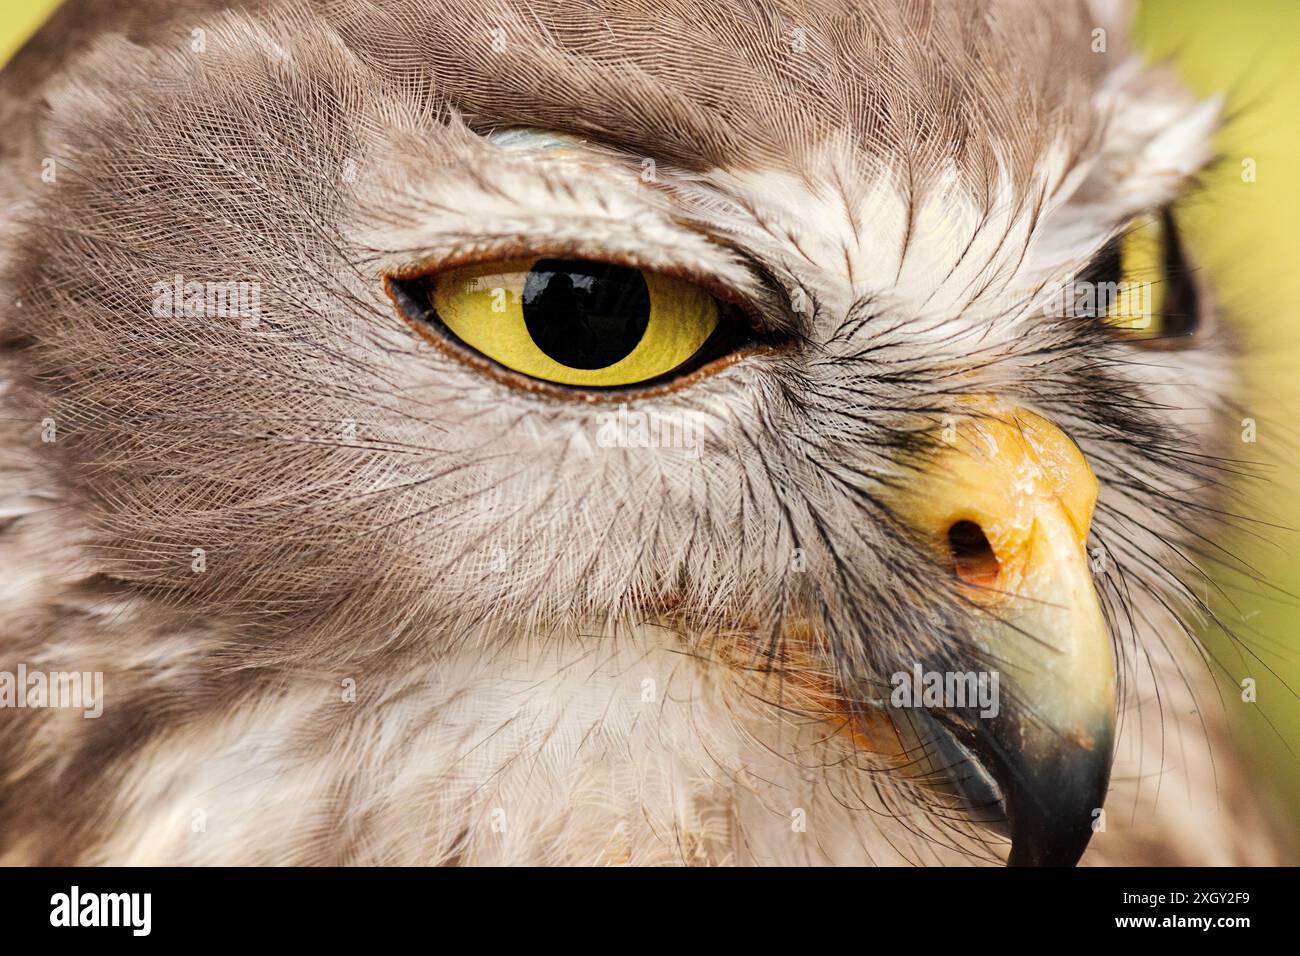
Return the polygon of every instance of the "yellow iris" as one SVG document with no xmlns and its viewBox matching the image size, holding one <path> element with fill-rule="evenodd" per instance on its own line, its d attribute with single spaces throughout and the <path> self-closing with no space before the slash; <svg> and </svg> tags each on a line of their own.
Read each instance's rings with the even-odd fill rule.
<svg viewBox="0 0 1300 956">
<path fill-rule="evenodd" d="M 601 368 L 581 368 L 565 364 L 542 349 L 526 321 L 524 295 L 530 272 L 540 260 L 528 259 L 483 264 L 444 271 L 434 277 L 430 302 L 438 318 L 463 343 L 513 371 L 546 381 L 577 387 L 612 387 L 636 384 L 669 373 L 693 357 L 716 330 L 720 319 L 718 300 L 695 284 L 656 273 L 625 270 L 626 275 L 643 278 L 648 298 L 648 317 L 641 316 L 645 329 L 629 352 Z"/>
<path fill-rule="evenodd" d="M 1148 217 L 1133 225 L 1122 237 L 1120 245 L 1120 280 L 1115 291 L 1108 290 L 1106 322 L 1119 331 L 1132 334 L 1158 333 L 1165 295 L 1165 243 L 1164 226 L 1158 218 Z"/>
</svg>

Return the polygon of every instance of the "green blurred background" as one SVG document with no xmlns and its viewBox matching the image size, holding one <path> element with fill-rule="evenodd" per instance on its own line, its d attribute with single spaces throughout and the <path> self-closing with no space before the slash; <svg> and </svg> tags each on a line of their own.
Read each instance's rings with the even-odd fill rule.
<svg viewBox="0 0 1300 956">
<path fill-rule="evenodd" d="M 1300 601 L 1300 486 L 1294 471 L 1300 456 L 1300 234 L 1300 171 L 1295 164 L 1300 154 L 1300 3 L 1295 0 L 1147 0 L 1140 4 L 1135 37 L 1153 59 L 1168 60 L 1199 95 L 1224 94 L 1228 119 L 1217 140 L 1222 161 L 1205 174 L 1205 192 L 1192 198 L 1178 212 L 1192 251 L 1203 266 L 1245 348 L 1248 385 L 1243 414 L 1258 420 L 1258 444 L 1242 446 L 1241 457 L 1259 461 L 1266 480 L 1254 488 L 1255 505 L 1249 513 L 1273 524 L 1224 542 L 1225 546 L 1253 566 L 1269 584 L 1263 587 L 1243 575 L 1219 575 L 1224 593 L 1210 602 L 1216 613 L 1235 630 L 1241 642 L 1234 645 L 1221 633 L 1205 632 L 1207 648 L 1239 680 L 1249 676 L 1257 680 L 1258 702 L 1242 704 L 1238 689 L 1226 688 L 1240 738 L 1248 743 L 1261 768 L 1261 778 L 1275 782 L 1293 825 L 1300 831 Z M 1243 181 L 1243 160 L 1255 160 L 1256 182 Z"/>
<path fill-rule="evenodd" d="M 4 63 L 10 56 L 58 4 L 58 0 L 0 0 L 0 64 Z"/>
<path fill-rule="evenodd" d="M 1236 629 L 1241 644 L 1207 630 L 1206 645 L 1236 681 L 1248 676 L 1257 679 L 1258 701 L 1243 704 L 1234 685 L 1224 688 L 1240 736 L 1259 763 L 1261 778 L 1273 781 L 1298 830 L 1300 818 L 1300 642 L 1297 637 L 1300 597 L 1300 536 L 1300 482 L 1295 481 L 1294 466 L 1300 452 L 1300 327 L 1297 323 L 1300 299 L 1300 172 L 1294 164 L 1300 153 L 1300 0 L 1146 0 L 1139 5 L 1135 31 L 1138 44 L 1154 59 L 1168 60 L 1199 95 L 1225 94 L 1229 119 L 1217 142 L 1223 160 L 1205 174 L 1205 189 L 1179 210 L 1190 248 L 1215 286 L 1246 346 L 1250 390 L 1244 412 L 1258 420 L 1258 444 L 1242 446 L 1242 456 L 1260 460 L 1269 483 L 1256 488 L 1262 507 L 1252 512 L 1272 524 L 1225 543 L 1260 572 L 1270 584 L 1264 587 L 1239 575 L 1221 575 L 1222 596 L 1210 598 L 1216 613 Z M 45 18 L 59 0 L 0 0 L 0 64 L 7 58 Z M 1243 182 L 1242 160 L 1255 160 L 1256 181 Z"/>
</svg>

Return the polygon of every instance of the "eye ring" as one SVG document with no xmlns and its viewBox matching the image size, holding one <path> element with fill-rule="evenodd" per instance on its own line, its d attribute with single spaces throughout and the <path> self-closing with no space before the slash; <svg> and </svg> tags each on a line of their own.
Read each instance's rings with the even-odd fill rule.
<svg viewBox="0 0 1300 956">
<path fill-rule="evenodd" d="M 532 394 L 588 403 L 616 402 L 671 393 L 687 387 L 765 349 L 767 345 L 733 295 L 717 296 L 713 285 L 660 272 L 644 271 L 603 259 L 558 260 L 534 256 L 526 260 L 488 260 L 430 269 L 417 267 L 384 276 L 384 289 L 402 321 L 440 351 L 505 385 Z M 655 305 L 634 330 L 631 353 L 606 366 L 627 349 L 596 348 L 597 360 L 590 363 L 560 355 L 568 364 L 557 364 L 533 333 L 546 332 L 535 325 L 536 308 L 547 303 L 535 297 L 537 275 L 576 278 L 588 292 L 606 277 L 615 277 L 625 285 L 630 277 L 637 277 L 642 290 L 642 308 L 647 281 Z M 565 347 L 564 335 L 585 335 L 589 347 L 593 335 L 604 335 L 610 327 L 588 313 L 573 318 L 591 298 L 570 287 L 571 299 L 560 296 L 558 311 L 552 301 L 544 319 L 563 322 L 560 338 L 550 334 L 548 348 Z M 511 281 L 521 287 L 503 295 L 503 288 L 490 289 L 498 296 L 490 317 L 471 297 L 484 291 L 478 273 L 492 276 L 500 285 Z M 605 286 L 614 290 L 615 313 L 624 308 L 623 288 L 616 282 Z M 438 306 L 452 321 L 444 321 Z"/>
</svg>

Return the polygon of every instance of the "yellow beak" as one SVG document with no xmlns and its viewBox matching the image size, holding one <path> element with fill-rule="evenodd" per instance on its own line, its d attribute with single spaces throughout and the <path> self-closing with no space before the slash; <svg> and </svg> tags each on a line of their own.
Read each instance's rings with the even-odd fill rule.
<svg viewBox="0 0 1300 956">
<path fill-rule="evenodd" d="M 1116 712 L 1116 670 L 1113 650 L 1093 584 L 1085 543 L 1099 486 L 1083 454 L 1063 432 L 1035 413 L 981 402 L 968 418 L 946 424 L 938 453 L 928 458 L 920 473 L 894 490 L 890 505 L 955 572 L 972 604 L 973 637 L 982 656 L 998 669 L 1000 705 L 995 716 L 949 712 L 934 715 L 976 754 L 1003 790 L 1012 842 L 1008 864 L 1071 865 L 1083 854 L 1108 787 Z"/>
</svg>

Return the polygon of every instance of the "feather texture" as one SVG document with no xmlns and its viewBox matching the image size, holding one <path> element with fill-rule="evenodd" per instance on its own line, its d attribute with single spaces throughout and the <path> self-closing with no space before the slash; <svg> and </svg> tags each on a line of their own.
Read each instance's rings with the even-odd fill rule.
<svg viewBox="0 0 1300 956">
<path fill-rule="evenodd" d="M 969 642 L 971 609 L 880 501 L 879 490 L 927 453 L 925 435 L 978 392 L 1005 395 L 1061 422 L 1088 455 L 1104 487 L 1094 534 L 1112 561 L 1097 583 L 1116 635 L 1128 707 L 1109 830 L 1094 839 L 1095 862 L 1262 862 L 1277 855 L 1263 812 L 1243 786 L 1186 624 L 1204 565 L 1203 530 L 1224 504 L 1217 436 L 1236 387 L 1227 333 L 1212 327 L 1195 351 L 1138 356 L 1097 327 L 1043 314 L 1047 286 L 1076 272 L 1137 212 L 1169 201 L 1205 161 L 1216 114 L 1124 51 L 1121 13 L 1080 3 L 758 2 L 471 3 L 329 0 L 219 10 L 196 3 L 108 16 L 94 3 L 72 4 L 0 78 L 0 103 L 16 134 L 7 153 L 3 269 L 5 389 L 0 555 L 19 575 L 1 595 L 0 664 L 105 672 L 106 708 L 98 721 L 51 709 L 0 713 L 0 859 L 25 862 L 341 863 L 997 863 L 1005 845 L 906 771 L 908 760 L 854 728 L 862 695 L 917 659 L 958 667 L 980 658 Z M 512 391 L 426 346 L 395 314 L 381 281 L 394 271 L 542 248 L 711 279 L 800 347 L 752 357 L 646 406 L 699 432 L 703 450 L 603 447 L 598 406 Z M 184 282 L 251 283 L 258 315 L 158 314 L 158 296 Z M 564 153 L 500 135 L 521 128 L 570 137 Z"/>
</svg>

